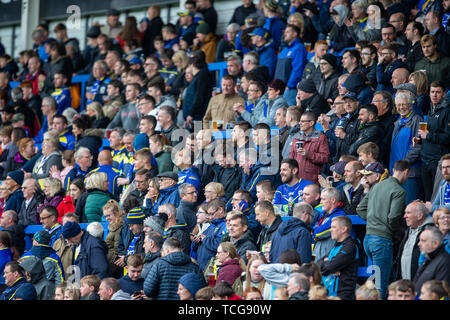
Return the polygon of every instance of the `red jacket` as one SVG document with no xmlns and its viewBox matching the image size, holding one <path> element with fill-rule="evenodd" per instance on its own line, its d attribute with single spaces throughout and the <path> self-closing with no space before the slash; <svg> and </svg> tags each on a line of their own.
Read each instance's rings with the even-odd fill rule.
<svg viewBox="0 0 450 320">
<path fill-rule="evenodd" d="M 71 196 L 66 196 L 60 203 L 57 208 L 58 214 L 58 222 L 61 223 L 62 223 L 62 219 L 65 214 L 69 212 L 75 212 L 75 207 L 72 199 Z"/>
<path fill-rule="evenodd" d="M 297 161 L 299 166 L 299 172 L 298 177 L 304 179 L 311 181 L 317 184 L 318 182 L 318 176 L 321 172 L 323 165 L 328 163 L 330 159 L 330 152 L 327 137 L 322 133 L 316 130 L 309 136 L 307 136 L 301 131 L 296 135 L 294 136 L 289 156 Z M 304 140 L 304 147 L 306 150 L 306 156 L 301 155 L 297 152 L 296 141 Z"/>
<path fill-rule="evenodd" d="M 222 280 L 227 282 L 232 286 L 237 278 L 241 275 L 242 271 L 242 269 L 239 263 L 239 260 L 235 259 L 231 259 L 226 261 L 220 266 L 216 282 L 217 283 L 221 282 Z"/>
</svg>

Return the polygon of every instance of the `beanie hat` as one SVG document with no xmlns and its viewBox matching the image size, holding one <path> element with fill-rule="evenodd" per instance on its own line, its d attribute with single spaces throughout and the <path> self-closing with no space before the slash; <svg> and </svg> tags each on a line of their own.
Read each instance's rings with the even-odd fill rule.
<svg viewBox="0 0 450 320">
<path fill-rule="evenodd" d="M 276 11 L 276 10 L 278 6 L 278 1 L 276 0 L 266 0 L 265 2 L 265 6 L 272 11 Z"/>
<path fill-rule="evenodd" d="M 67 222 L 63 225 L 62 234 L 63 238 L 66 239 L 70 239 L 76 236 L 81 232 L 81 228 L 78 223 L 74 222 Z"/>
<path fill-rule="evenodd" d="M 101 33 L 101 29 L 97 26 L 92 26 L 88 31 L 86 35 L 87 37 L 92 38 L 97 38 Z"/>
<path fill-rule="evenodd" d="M 164 229 L 165 223 L 163 219 L 158 216 L 149 216 L 151 217 L 147 217 L 144 221 L 144 226 L 150 227 L 152 230 L 162 235 L 164 234 Z"/>
<path fill-rule="evenodd" d="M 22 170 L 16 170 L 11 172 L 10 172 L 6 175 L 9 177 L 13 180 L 19 185 L 23 185 L 22 184 L 24 180 L 24 174 Z"/>
<path fill-rule="evenodd" d="M 197 291 L 206 286 L 203 278 L 200 278 L 199 274 L 191 273 L 187 273 L 180 278 L 179 283 L 183 285 L 191 294 L 194 299 L 195 299 L 195 295 Z"/>
<path fill-rule="evenodd" d="M 34 234 L 33 239 L 37 241 L 39 244 L 44 245 L 49 245 L 51 238 L 51 237 L 48 231 L 44 230 L 40 230 Z"/>
<path fill-rule="evenodd" d="M 333 69 L 337 69 L 337 58 L 332 54 L 326 54 L 320 59 L 322 59 L 328 62 L 333 68 Z"/>
<path fill-rule="evenodd" d="M 192 32 L 188 32 L 184 34 L 181 38 L 183 40 L 187 42 L 188 44 L 188 46 L 192 46 L 194 38 L 195 38 L 195 34 Z"/>
<path fill-rule="evenodd" d="M 208 34 L 211 32 L 210 27 L 207 22 L 203 22 L 199 24 L 196 29 L 196 33 L 199 33 L 207 35 Z"/>
<path fill-rule="evenodd" d="M 145 216 L 144 210 L 140 207 L 135 207 L 128 212 L 127 219 L 127 223 L 130 224 L 143 224 L 143 223 Z"/>
<path fill-rule="evenodd" d="M 297 88 L 299 90 L 303 91 L 307 93 L 316 93 L 317 91 L 316 87 L 312 79 L 308 78 L 309 79 L 304 79 L 298 83 Z"/>
<path fill-rule="evenodd" d="M 141 150 L 141 149 L 145 148 L 149 148 L 149 139 L 146 133 L 141 133 L 137 135 L 136 136 L 133 142 L 133 147 L 135 151 Z"/>
</svg>

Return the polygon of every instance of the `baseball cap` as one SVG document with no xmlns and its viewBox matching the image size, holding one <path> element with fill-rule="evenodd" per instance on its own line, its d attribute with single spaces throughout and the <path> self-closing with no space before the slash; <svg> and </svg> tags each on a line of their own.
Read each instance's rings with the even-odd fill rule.
<svg viewBox="0 0 450 320">
<path fill-rule="evenodd" d="M 335 172 L 340 175 L 344 175 L 344 170 L 347 163 L 348 162 L 343 161 L 339 161 L 330 167 L 330 170 L 334 172 Z"/>
<path fill-rule="evenodd" d="M 260 36 L 266 39 L 269 38 L 270 34 L 268 30 L 264 29 L 265 28 L 258 27 L 253 31 L 249 33 L 249 36 Z"/>
<path fill-rule="evenodd" d="M 363 175 L 370 175 L 374 173 L 378 173 L 383 174 L 385 170 L 382 164 L 378 162 L 374 162 L 369 164 L 362 170 L 359 170 L 359 172 Z"/>
<path fill-rule="evenodd" d="M 13 124 L 14 123 L 20 121 L 24 121 L 25 119 L 24 115 L 22 113 L 18 113 L 14 115 L 12 119 Z"/>
<path fill-rule="evenodd" d="M 194 17 L 195 15 L 196 14 L 192 11 L 187 9 L 183 11 L 177 13 L 179 17 L 180 16 L 189 16 Z"/>
<path fill-rule="evenodd" d="M 347 92 L 348 93 L 344 94 L 343 99 L 349 98 L 353 100 L 358 101 L 357 94 L 354 92 L 349 92 L 351 91 Z"/>
</svg>

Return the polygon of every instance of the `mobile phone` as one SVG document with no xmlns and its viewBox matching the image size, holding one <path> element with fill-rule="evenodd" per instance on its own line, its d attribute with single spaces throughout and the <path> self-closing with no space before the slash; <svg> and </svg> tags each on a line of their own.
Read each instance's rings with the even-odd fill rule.
<svg viewBox="0 0 450 320">
<path fill-rule="evenodd" d="M 239 207 L 243 209 L 240 210 L 244 210 L 248 208 L 248 205 L 246 201 L 244 200 L 243 200 L 239 203 Z"/>
<path fill-rule="evenodd" d="M 131 295 L 140 295 L 141 293 L 141 291 L 136 291 Z"/>
<path fill-rule="evenodd" d="M 302 141 L 297 141 L 296 144 L 297 149 L 303 148 L 304 142 Z"/>
</svg>

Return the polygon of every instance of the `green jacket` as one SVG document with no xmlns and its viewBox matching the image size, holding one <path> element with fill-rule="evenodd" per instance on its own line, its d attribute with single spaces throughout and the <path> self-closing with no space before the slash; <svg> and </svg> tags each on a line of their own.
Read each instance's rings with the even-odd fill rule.
<svg viewBox="0 0 450 320">
<path fill-rule="evenodd" d="M 428 82 L 430 83 L 434 81 L 442 81 L 446 87 L 446 88 L 450 87 L 450 58 L 439 54 L 438 58 L 432 63 L 428 58 L 424 57 L 416 63 L 414 70 L 415 71 L 421 70 L 425 70 L 428 78 Z"/>
<path fill-rule="evenodd" d="M 366 221 L 366 235 L 374 235 L 393 240 L 402 237 L 401 220 L 405 207 L 406 192 L 395 177 L 390 177 L 374 185 L 366 196 L 361 201 L 356 210 L 359 216 Z"/>
<path fill-rule="evenodd" d="M 163 150 L 156 154 L 154 156 L 158 166 L 158 171 L 159 173 L 163 173 L 168 171 L 172 171 L 174 165 L 171 158 L 171 153 Z"/>
<path fill-rule="evenodd" d="M 96 189 L 88 190 L 88 194 L 85 205 L 85 215 L 88 222 L 89 223 L 96 221 L 101 223 L 103 214 L 102 209 L 108 200 L 112 199 L 112 197 L 109 193 Z"/>
</svg>

